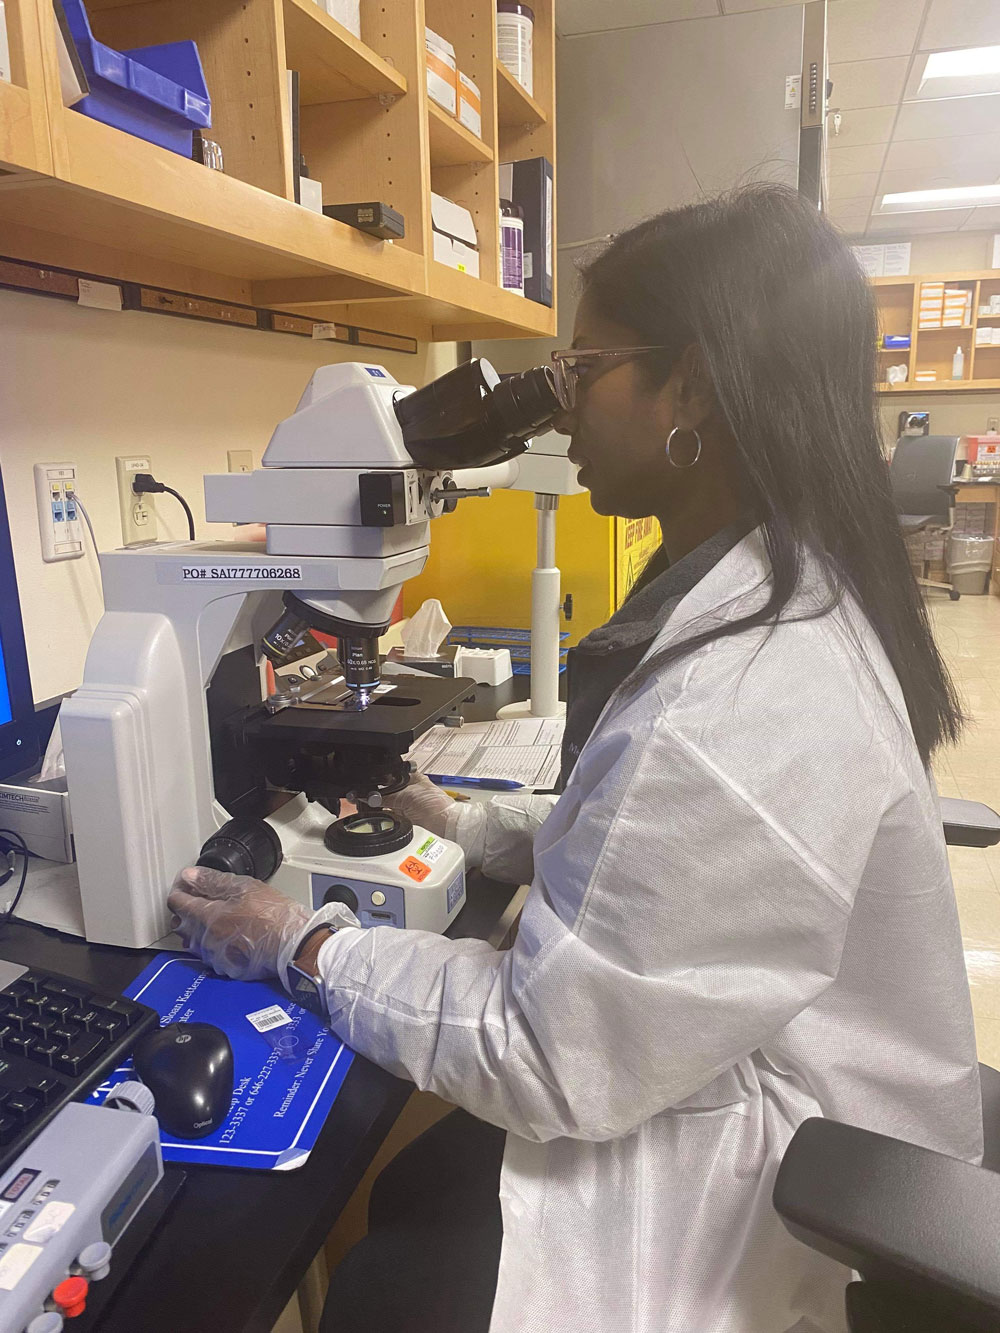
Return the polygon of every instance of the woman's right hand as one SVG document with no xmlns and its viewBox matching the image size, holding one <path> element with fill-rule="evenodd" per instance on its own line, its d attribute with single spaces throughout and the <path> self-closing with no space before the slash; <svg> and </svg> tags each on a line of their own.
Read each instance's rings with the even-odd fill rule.
<svg viewBox="0 0 1000 1333">
<path fill-rule="evenodd" d="M 422 774 L 414 774 L 405 788 L 385 798 L 386 805 L 392 810 L 439 837 L 446 837 L 448 816 L 455 809 L 456 803 L 451 797 Z"/>
</svg>

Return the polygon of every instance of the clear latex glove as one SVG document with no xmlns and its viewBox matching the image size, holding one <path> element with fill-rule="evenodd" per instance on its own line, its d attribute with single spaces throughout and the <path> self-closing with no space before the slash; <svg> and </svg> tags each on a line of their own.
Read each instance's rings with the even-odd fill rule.
<svg viewBox="0 0 1000 1333">
<path fill-rule="evenodd" d="M 506 882 L 526 883 L 531 881 L 533 873 L 532 847 L 535 834 L 550 812 L 557 798 L 518 793 L 493 797 L 488 803 L 455 801 L 423 775 L 414 775 L 407 787 L 387 800 L 389 807 L 432 833 L 457 843 L 463 850 L 468 868 L 482 867 L 487 875 Z"/>
<path fill-rule="evenodd" d="M 180 919 L 177 931 L 189 949 L 209 964 L 216 973 L 238 979 L 255 980 L 276 975 L 281 951 L 301 934 L 315 913 L 261 881 L 204 867 L 191 867 L 180 873 L 168 897 L 168 904 Z"/>
<path fill-rule="evenodd" d="M 462 803 L 458 803 L 422 774 L 414 774 L 405 788 L 385 798 L 386 804 L 391 810 L 439 837 L 454 836 L 448 833 L 446 827 L 450 813 L 462 807 Z"/>
</svg>

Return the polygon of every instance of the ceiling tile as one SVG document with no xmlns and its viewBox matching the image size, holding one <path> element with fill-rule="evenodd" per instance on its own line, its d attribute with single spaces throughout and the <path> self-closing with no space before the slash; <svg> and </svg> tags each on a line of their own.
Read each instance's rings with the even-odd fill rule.
<svg viewBox="0 0 1000 1333">
<path fill-rule="evenodd" d="M 841 174 L 863 172 L 879 172 L 882 168 L 887 146 L 883 144 L 841 146 L 836 152 L 829 155 L 830 170 Z"/>
<path fill-rule="evenodd" d="M 558 29 L 561 35 L 566 36 L 681 20 L 718 16 L 721 10 L 716 0 L 617 0 L 613 5 L 604 0 L 560 0 L 556 8 Z"/>
<path fill-rule="evenodd" d="M 905 55 L 913 51 L 924 7 L 924 0 L 837 0 L 829 6 L 828 27 L 830 61 L 838 63 Z"/>
<path fill-rule="evenodd" d="M 983 171 L 975 166 L 959 165 L 946 167 L 932 166 L 894 170 L 884 170 L 878 183 L 879 194 L 904 192 L 918 190 L 942 189 L 991 184 L 994 176 L 987 175 L 984 179 Z"/>
<path fill-rule="evenodd" d="M 722 0 L 724 12 L 728 14 L 776 7 L 802 3 L 802 0 Z"/>
<path fill-rule="evenodd" d="M 896 106 L 883 107 L 846 111 L 842 115 L 839 135 L 835 136 L 831 133 L 828 141 L 832 154 L 846 148 L 860 145 L 885 144 L 889 142 L 892 132 L 897 110 Z"/>
<path fill-rule="evenodd" d="M 931 139 L 897 140 L 889 144 L 884 164 L 886 170 L 900 170 L 926 168 L 946 168 L 952 166 L 977 166 L 981 168 L 983 183 L 1000 175 L 1000 131 L 992 134 L 970 135 Z"/>
<path fill-rule="evenodd" d="M 962 226 L 973 210 L 952 210 L 943 212 L 917 213 L 902 215 L 873 215 L 868 228 L 869 233 L 889 234 L 905 240 L 908 234 L 916 232 L 940 232 L 957 230 Z"/>
<path fill-rule="evenodd" d="M 842 110 L 869 107 L 879 107 L 898 102 L 901 97 L 909 63 L 909 56 L 898 56 L 885 59 L 870 59 L 832 64 L 828 74 L 834 85 L 829 104 Z"/>
<path fill-rule="evenodd" d="M 1000 4 L 995 0 L 931 0 L 927 18 L 920 36 L 919 49 L 929 50 L 1000 44 Z"/>
<path fill-rule="evenodd" d="M 841 174 L 831 169 L 829 181 L 829 196 L 830 200 L 872 198 L 879 181 L 879 172 L 849 173 Z"/>
<path fill-rule="evenodd" d="M 1000 94 L 988 95 L 919 102 L 902 103 L 893 137 L 894 140 L 935 138 L 996 132 L 1000 119 Z"/>
<path fill-rule="evenodd" d="M 1000 205 L 990 207 L 980 207 L 973 209 L 969 218 L 963 226 L 963 230 L 978 230 L 1000 232 Z"/>
<path fill-rule="evenodd" d="M 848 201 L 842 205 L 831 204 L 828 211 L 829 218 L 836 225 L 842 228 L 863 229 L 867 223 L 870 211 L 868 206 L 852 201 Z"/>
</svg>

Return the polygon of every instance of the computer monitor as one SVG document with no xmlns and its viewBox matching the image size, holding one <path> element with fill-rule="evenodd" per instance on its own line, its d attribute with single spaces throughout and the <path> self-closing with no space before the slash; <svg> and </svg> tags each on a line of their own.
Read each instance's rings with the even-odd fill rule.
<svg viewBox="0 0 1000 1333">
<path fill-rule="evenodd" d="M 37 765 L 39 752 L 35 713 L 16 578 L 3 477 L 0 471 L 0 781 Z"/>
</svg>

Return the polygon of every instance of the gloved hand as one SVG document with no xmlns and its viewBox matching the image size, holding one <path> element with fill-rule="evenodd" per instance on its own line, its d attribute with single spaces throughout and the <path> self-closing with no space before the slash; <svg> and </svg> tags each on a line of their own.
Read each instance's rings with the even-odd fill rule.
<svg viewBox="0 0 1000 1333">
<path fill-rule="evenodd" d="M 307 906 L 295 902 L 268 885 L 255 879 L 197 866 L 182 870 L 169 894 L 168 904 L 181 920 L 176 928 L 186 947 L 210 964 L 217 974 L 245 980 L 254 980 L 277 975 L 280 953 L 297 938 L 314 914 Z"/>
<path fill-rule="evenodd" d="M 436 835 L 458 843 L 466 854 L 466 863 L 470 868 L 482 864 L 483 847 L 487 818 L 485 805 L 478 802 L 457 802 L 424 775 L 415 774 L 404 789 L 385 799 L 389 808 Z"/>
<path fill-rule="evenodd" d="M 405 788 L 385 798 L 385 803 L 391 810 L 440 837 L 449 836 L 446 831 L 448 816 L 461 805 L 422 774 L 414 774 Z"/>
</svg>

